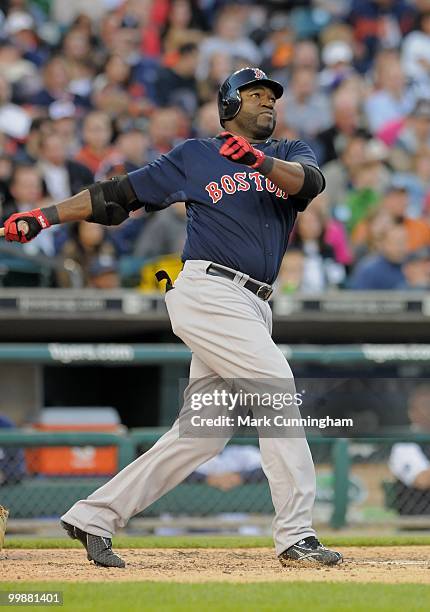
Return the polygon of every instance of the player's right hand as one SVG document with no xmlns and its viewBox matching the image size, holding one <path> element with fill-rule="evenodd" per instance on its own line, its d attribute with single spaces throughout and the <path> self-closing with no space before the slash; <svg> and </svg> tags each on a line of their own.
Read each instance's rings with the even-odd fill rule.
<svg viewBox="0 0 430 612">
<path fill-rule="evenodd" d="M 16 213 L 10 216 L 4 223 L 4 235 L 7 241 L 16 241 L 22 243 L 27 243 L 38 235 L 42 229 L 46 229 L 51 225 L 41 209 L 36 209 L 23 213 Z M 22 221 L 27 222 L 28 231 L 24 232 L 20 223 Z"/>
</svg>

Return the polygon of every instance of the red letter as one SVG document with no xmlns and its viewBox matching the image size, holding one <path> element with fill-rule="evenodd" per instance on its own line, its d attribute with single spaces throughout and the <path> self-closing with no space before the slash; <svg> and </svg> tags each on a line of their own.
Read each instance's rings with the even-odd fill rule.
<svg viewBox="0 0 430 612">
<path fill-rule="evenodd" d="M 223 193 L 216 182 L 212 182 L 207 185 L 206 186 L 205 188 L 208 193 L 214 204 L 218 202 L 222 197 Z"/>
<path fill-rule="evenodd" d="M 221 179 L 221 185 L 224 190 L 227 194 L 232 194 L 236 192 L 236 185 L 231 176 L 227 175 L 223 175 Z"/>
<path fill-rule="evenodd" d="M 253 179 L 254 179 L 256 187 L 256 191 L 263 191 L 262 178 L 263 178 L 261 174 L 258 172 L 251 172 L 253 173 L 249 173 L 249 177 Z"/>
<path fill-rule="evenodd" d="M 248 181 L 246 179 L 246 172 L 236 172 L 233 176 L 233 178 L 237 181 L 238 185 L 237 187 L 237 191 L 247 191 L 250 189 L 250 185 Z"/>
<path fill-rule="evenodd" d="M 271 181 L 270 181 L 267 177 L 265 181 L 266 183 L 266 188 L 269 193 L 273 193 L 277 190 L 277 186 Z"/>
<path fill-rule="evenodd" d="M 279 197 L 283 199 L 288 199 L 288 194 L 284 191 L 279 188 L 278 188 L 276 192 L 276 197 Z"/>
</svg>

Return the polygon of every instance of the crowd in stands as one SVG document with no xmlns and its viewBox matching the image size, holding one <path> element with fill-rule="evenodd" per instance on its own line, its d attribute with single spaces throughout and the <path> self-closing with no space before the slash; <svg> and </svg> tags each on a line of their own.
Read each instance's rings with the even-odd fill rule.
<svg viewBox="0 0 430 612">
<path fill-rule="evenodd" d="M 71 196 L 93 182 L 137 169 L 188 137 L 214 137 L 220 130 L 216 101 L 219 85 L 231 71 L 250 65 L 259 66 L 285 86 L 285 95 L 279 102 L 275 138 L 303 139 L 313 147 L 327 180 L 326 189 L 299 218 L 277 282 L 277 293 L 314 292 L 338 289 L 367 290 L 378 289 L 421 290 L 430 288 L 430 0 L 303 0 L 297 1 L 147 0 L 0 0 L 0 220 L 15 212 L 44 206 Z M 81 271 L 81 285 L 105 288 L 131 286 L 126 270 L 159 257 L 179 256 L 185 237 L 186 211 L 183 203 L 151 216 L 140 210 L 117 228 L 104 228 L 86 223 L 58 226 L 25 245 L 0 245 L 0 258 L 10 262 L 12 246 L 29 255 L 45 256 L 47 264 L 65 258 L 69 265 L 53 267 L 49 284 L 60 287 L 71 287 L 70 261 Z M 0 284 L 25 284 L 25 275 L 14 274 L 0 265 Z M 132 281 L 142 289 L 149 288 L 135 273 Z"/>
</svg>

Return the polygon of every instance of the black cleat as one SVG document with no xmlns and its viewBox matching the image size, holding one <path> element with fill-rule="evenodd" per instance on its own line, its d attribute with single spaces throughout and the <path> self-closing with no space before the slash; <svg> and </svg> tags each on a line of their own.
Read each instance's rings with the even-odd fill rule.
<svg viewBox="0 0 430 612">
<path fill-rule="evenodd" d="M 335 565 L 343 562 L 343 558 L 341 553 L 327 549 L 314 536 L 310 536 L 305 538 L 287 549 L 282 553 L 278 557 L 282 565 L 286 567 L 290 565 L 290 561 L 308 562 L 313 565 L 317 564 L 326 565 Z"/>
<path fill-rule="evenodd" d="M 89 561 L 93 561 L 97 566 L 124 568 L 125 564 L 124 560 L 122 559 L 112 551 L 112 541 L 111 539 L 98 536 L 87 533 L 76 527 L 64 521 L 60 521 L 62 527 L 66 531 L 70 538 L 79 540 L 83 545 L 87 552 L 87 557 Z"/>
</svg>

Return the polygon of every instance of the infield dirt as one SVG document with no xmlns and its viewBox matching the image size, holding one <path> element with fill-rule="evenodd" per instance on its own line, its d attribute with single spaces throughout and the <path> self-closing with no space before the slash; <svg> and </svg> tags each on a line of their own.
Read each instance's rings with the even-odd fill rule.
<svg viewBox="0 0 430 612">
<path fill-rule="evenodd" d="M 291 581 L 316 581 L 398 583 L 413 583 L 430 584 L 430 546 L 395 546 L 389 547 L 339 547 L 344 557 L 344 563 L 340 566 L 317 568 L 294 564 L 286 568 L 282 568 L 272 549 L 266 548 L 234 549 L 122 549 L 118 551 L 127 563 L 126 569 L 110 569 L 97 567 L 87 561 L 85 551 L 76 549 L 27 550 L 9 549 L 5 551 L 0 562 L 1 581 L 51 581 L 55 580 L 85 582 L 98 581 L 158 581 L 195 582 L 217 581 L 230 582 Z"/>
</svg>

